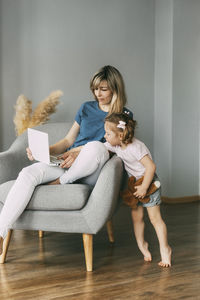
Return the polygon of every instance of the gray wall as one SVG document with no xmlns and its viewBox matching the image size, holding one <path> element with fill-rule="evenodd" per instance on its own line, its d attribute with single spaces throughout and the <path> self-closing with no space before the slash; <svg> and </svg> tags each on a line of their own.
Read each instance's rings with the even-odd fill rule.
<svg viewBox="0 0 200 300">
<path fill-rule="evenodd" d="M 14 107 L 18 95 L 22 93 L 31 99 L 34 107 L 53 90 L 60 89 L 64 92 L 64 96 L 56 114 L 52 115 L 50 121 L 56 121 L 73 120 L 75 113 L 82 102 L 93 98 L 89 90 L 89 81 L 92 75 L 97 69 L 106 64 L 116 65 L 124 76 L 130 108 L 135 112 L 135 117 L 138 121 L 137 136 L 145 142 L 150 149 L 156 161 L 158 172 L 162 182 L 163 194 L 170 197 L 177 197 L 200 194 L 199 129 L 199 119 L 200 69 L 199 65 L 200 0 L 192 0 L 70 0 L 0 0 L 1 16 L 0 47 L 0 77 L 1 81 L 0 100 L 0 143 L 1 151 L 6 150 L 15 138 L 13 119 Z"/>
<path fill-rule="evenodd" d="M 3 150 L 3 135 L 2 137 L 3 132 L 3 128 L 2 111 L 2 99 L 1 95 L 2 87 L 2 57 L 1 53 L 2 47 L 2 3 L 0 0 L 0 152 L 2 148 Z"/>
<path fill-rule="evenodd" d="M 173 62 L 173 0 L 165 1 L 156 1 L 155 22 L 155 96 L 154 127 L 154 156 L 157 167 L 157 171 L 161 179 L 162 185 L 162 190 L 164 195 L 168 195 L 171 187 L 171 176 L 172 144 L 172 84 Z"/>
<path fill-rule="evenodd" d="M 2 0 L 2 69 L 1 67 L 3 89 L 0 94 L 3 104 L 1 108 L 1 116 L 4 124 L 2 134 L 3 149 L 7 148 L 15 138 L 14 127 L 12 120 L 14 112 L 13 107 L 19 94 L 23 93 L 33 101 L 34 106 L 55 89 L 60 89 L 64 92 L 64 96 L 56 114 L 51 117 L 51 121 L 73 120 L 75 113 L 82 102 L 92 99 L 92 95 L 89 90 L 89 81 L 92 75 L 102 66 L 108 64 L 116 66 L 124 76 L 129 102 L 128 106 L 135 112 L 135 116 L 139 121 L 138 135 L 145 141 L 153 152 L 153 127 L 154 93 L 153 81 L 154 65 L 154 1 L 126 0 L 73 0 Z"/>
<path fill-rule="evenodd" d="M 155 159 L 163 185 L 163 193 L 171 197 L 187 196 L 200 194 L 199 159 L 200 155 L 199 140 L 200 90 L 200 1 L 196 0 L 172 0 L 168 1 L 162 0 L 156 0 L 155 61 L 155 124 L 154 147 Z"/>
<path fill-rule="evenodd" d="M 200 105 L 200 0 L 194 0 L 190 1 L 184 0 L 174 0 L 174 21 L 173 58 L 173 105 L 172 109 L 173 113 L 173 119 L 172 123 L 173 128 L 172 147 L 172 189 L 174 196 L 178 196 L 178 191 L 181 191 L 185 195 L 198 194 L 199 186 L 199 165 L 198 161 L 199 157 L 199 127 Z"/>
</svg>

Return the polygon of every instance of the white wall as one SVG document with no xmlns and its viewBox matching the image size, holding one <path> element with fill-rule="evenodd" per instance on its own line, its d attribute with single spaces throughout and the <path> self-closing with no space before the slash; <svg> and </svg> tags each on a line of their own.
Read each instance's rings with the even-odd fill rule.
<svg viewBox="0 0 200 300">
<path fill-rule="evenodd" d="M 115 65 L 121 72 L 125 79 L 129 104 L 139 122 L 138 135 L 144 140 L 153 152 L 153 121 L 154 99 L 153 75 L 154 71 L 154 0 L 144 0 L 100 0 L 1 0 L 2 6 L 2 66 L 1 70 L 3 90 L 1 92 L 2 105 L 1 110 L 1 116 L 3 120 L 2 140 L 3 146 L 2 150 L 7 149 L 15 137 L 14 126 L 12 121 L 14 112 L 13 107 L 19 94 L 23 93 L 32 100 L 35 105 L 55 89 L 60 89 L 64 92 L 63 103 L 58 109 L 57 113 L 51 117 L 51 121 L 73 120 L 75 113 L 82 102 L 92 98 L 89 88 L 89 81 L 92 75 L 101 67 L 107 64 Z"/>
</svg>

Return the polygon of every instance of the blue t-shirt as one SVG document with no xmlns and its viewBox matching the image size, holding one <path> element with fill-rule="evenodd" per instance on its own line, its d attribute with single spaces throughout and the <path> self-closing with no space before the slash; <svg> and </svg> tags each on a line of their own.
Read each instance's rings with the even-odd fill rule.
<svg viewBox="0 0 200 300">
<path fill-rule="evenodd" d="M 104 135 L 105 135 L 104 124 L 104 120 L 108 113 L 103 111 L 99 108 L 98 103 L 97 101 L 89 101 L 82 104 L 75 117 L 75 121 L 80 125 L 80 131 L 74 143 L 70 148 L 74 148 L 85 144 L 91 141 L 98 141 L 105 142 Z M 130 113 L 130 117 L 134 117 L 131 111 L 124 107 L 124 111 L 128 111 Z"/>
</svg>

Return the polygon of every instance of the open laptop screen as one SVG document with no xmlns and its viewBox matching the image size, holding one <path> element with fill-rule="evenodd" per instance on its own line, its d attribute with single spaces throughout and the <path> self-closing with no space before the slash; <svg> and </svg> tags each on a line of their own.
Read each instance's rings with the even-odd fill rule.
<svg viewBox="0 0 200 300">
<path fill-rule="evenodd" d="M 50 163 L 49 150 L 49 143 L 48 134 L 44 132 L 39 131 L 34 129 L 28 128 L 28 139 L 29 147 L 35 160 L 49 164 Z"/>
</svg>

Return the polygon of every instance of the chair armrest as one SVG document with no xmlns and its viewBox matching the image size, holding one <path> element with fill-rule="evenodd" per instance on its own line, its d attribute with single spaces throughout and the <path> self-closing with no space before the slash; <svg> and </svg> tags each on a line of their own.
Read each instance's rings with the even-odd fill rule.
<svg viewBox="0 0 200 300">
<path fill-rule="evenodd" d="M 11 146 L 7 151 L 0 153 L 0 184 L 9 180 L 16 179 L 20 171 L 26 166 L 31 164 L 27 157 L 26 152 L 26 148 L 28 145 L 27 130 L 22 135 L 18 136 Z M 59 139 L 63 138 L 71 127 L 73 122 L 57 122 L 55 123 L 49 123 L 35 127 L 37 129 L 49 133 L 49 138 L 50 144 L 56 143 Z"/>
<path fill-rule="evenodd" d="M 103 166 L 100 174 L 95 186 L 88 200 L 87 204 L 82 211 L 86 222 L 93 233 L 95 234 L 103 227 L 105 223 L 113 214 L 115 210 L 119 200 L 119 194 L 121 186 L 122 179 L 123 173 L 123 165 L 121 159 L 115 155 Z"/>
<path fill-rule="evenodd" d="M 7 151 L 3 152 L 0 153 L 0 184 L 10 180 L 16 179 L 18 175 L 22 168 L 30 164 L 30 162 L 27 157 L 26 155 L 27 139 L 27 133 L 25 133 L 20 136 L 16 138 L 16 139 L 9 149 Z"/>
</svg>

